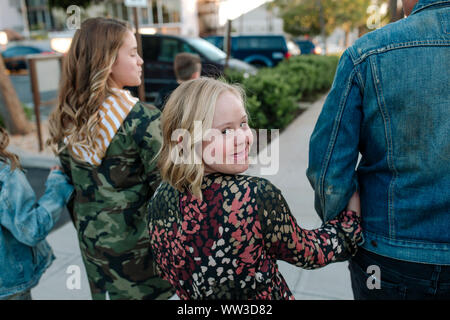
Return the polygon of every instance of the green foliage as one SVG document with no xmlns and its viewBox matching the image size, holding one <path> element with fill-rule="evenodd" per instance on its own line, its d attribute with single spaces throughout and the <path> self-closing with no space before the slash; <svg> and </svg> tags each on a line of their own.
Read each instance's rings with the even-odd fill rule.
<svg viewBox="0 0 450 320">
<path fill-rule="evenodd" d="M 247 108 L 250 115 L 250 126 L 254 128 L 283 129 L 295 118 L 299 111 L 298 102 L 301 99 L 305 101 L 311 101 L 315 99 L 317 95 L 324 92 L 330 88 L 332 84 L 339 57 L 335 56 L 314 56 L 296 56 L 284 61 L 273 68 L 266 68 L 260 69 L 256 75 L 245 78 L 243 73 L 227 69 L 225 77 L 228 82 L 233 83 L 239 83 L 245 90 L 247 98 L 246 103 Z"/>
<path fill-rule="evenodd" d="M 298 36 L 307 34 L 312 35 L 317 35 L 321 33 L 320 20 L 320 6 L 322 6 L 324 23 L 325 23 L 325 31 L 328 35 L 337 27 L 343 27 L 346 31 L 352 28 L 364 26 L 367 19 L 367 10 L 372 0 L 279 0 L 275 0 L 271 5 L 280 8 L 280 13 L 284 23 L 284 31 L 294 36 Z"/>
<path fill-rule="evenodd" d="M 261 69 L 257 76 L 250 77 L 244 81 L 244 86 L 248 97 L 254 97 L 260 104 L 256 110 L 257 113 L 250 113 L 250 126 L 257 128 L 265 128 L 269 129 L 276 128 L 285 128 L 293 119 L 293 113 L 297 108 L 296 97 L 292 95 L 291 89 L 289 85 L 285 80 L 284 75 L 278 72 L 272 72 L 274 69 Z M 261 112 L 262 115 L 256 114 Z"/>
<path fill-rule="evenodd" d="M 22 102 L 21 103 L 22 107 L 24 111 L 26 119 L 30 121 L 31 121 L 32 117 L 34 114 L 34 109 L 31 107 L 29 107 Z"/>
</svg>

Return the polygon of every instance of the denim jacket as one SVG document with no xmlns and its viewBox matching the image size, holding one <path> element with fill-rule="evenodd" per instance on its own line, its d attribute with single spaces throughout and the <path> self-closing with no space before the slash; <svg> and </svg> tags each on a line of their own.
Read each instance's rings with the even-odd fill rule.
<svg viewBox="0 0 450 320">
<path fill-rule="evenodd" d="M 32 288 L 36 285 L 44 272 L 50 265 L 54 259 L 53 252 L 45 239 L 60 216 L 62 210 L 72 194 L 73 188 L 67 181 L 65 175 L 60 171 L 51 172 L 46 183 L 46 189 L 44 194 L 37 203 L 35 194 L 22 171 L 18 169 L 11 171 L 8 164 L 0 162 L 0 299 Z"/>
<path fill-rule="evenodd" d="M 315 191 L 315 208 L 322 220 L 330 220 L 339 212 L 343 210 L 354 191 L 359 189 L 361 201 L 363 236 L 365 240 L 362 247 L 377 254 L 401 260 L 423 263 L 450 265 L 450 44 L 450 1 L 428 0 L 419 0 L 410 16 L 363 36 L 344 52 L 339 63 L 334 82 L 310 140 L 308 178 Z M 356 170 L 358 152 L 361 158 Z"/>
</svg>

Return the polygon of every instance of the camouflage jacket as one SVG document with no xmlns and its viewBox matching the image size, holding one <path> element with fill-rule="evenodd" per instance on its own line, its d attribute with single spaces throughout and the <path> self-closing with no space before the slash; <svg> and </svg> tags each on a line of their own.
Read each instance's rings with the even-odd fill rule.
<svg viewBox="0 0 450 320">
<path fill-rule="evenodd" d="M 148 107 L 137 101 L 113 138 L 99 166 L 94 166 L 88 163 L 79 161 L 71 156 L 66 148 L 60 154 L 61 164 L 73 183 L 75 189 L 73 202 L 70 209 L 78 234 L 79 242 L 92 290 L 92 281 L 97 282 L 96 287 L 101 291 L 109 289 L 100 284 L 106 281 L 112 282 L 119 277 L 139 282 L 154 276 L 152 259 L 149 250 L 149 238 L 146 220 L 146 206 L 160 180 L 156 167 L 156 157 L 162 142 L 160 123 L 160 111 L 153 107 Z"/>
</svg>

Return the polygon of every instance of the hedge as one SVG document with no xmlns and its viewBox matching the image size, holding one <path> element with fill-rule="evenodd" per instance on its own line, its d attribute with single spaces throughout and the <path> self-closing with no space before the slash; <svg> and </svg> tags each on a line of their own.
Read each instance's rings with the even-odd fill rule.
<svg viewBox="0 0 450 320">
<path fill-rule="evenodd" d="M 320 94 L 330 89 L 333 81 L 339 58 L 338 56 L 301 56 L 292 57 L 280 63 L 274 68 L 261 68 L 256 75 L 247 77 L 242 73 L 228 69 L 225 74 L 226 81 L 233 83 L 238 83 L 243 86 L 247 97 L 246 105 L 250 115 L 250 124 L 252 128 L 283 129 L 298 115 L 299 111 L 298 103 L 300 100 L 305 101 L 313 101 Z"/>
</svg>

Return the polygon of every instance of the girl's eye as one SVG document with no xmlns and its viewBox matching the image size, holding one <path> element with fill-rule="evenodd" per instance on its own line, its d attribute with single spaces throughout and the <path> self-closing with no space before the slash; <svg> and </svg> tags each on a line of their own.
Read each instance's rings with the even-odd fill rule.
<svg viewBox="0 0 450 320">
<path fill-rule="evenodd" d="M 247 128 L 248 127 L 248 123 L 246 122 L 242 122 L 240 126 L 242 127 L 240 128 Z"/>
<path fill-rule="evenodd" d="M 222 134 L 226 134 L 226 135 L 231 133 L 232 131 L 232 130 L 228 128 L 223 130 L 222 129 Z"/>
</svg>

